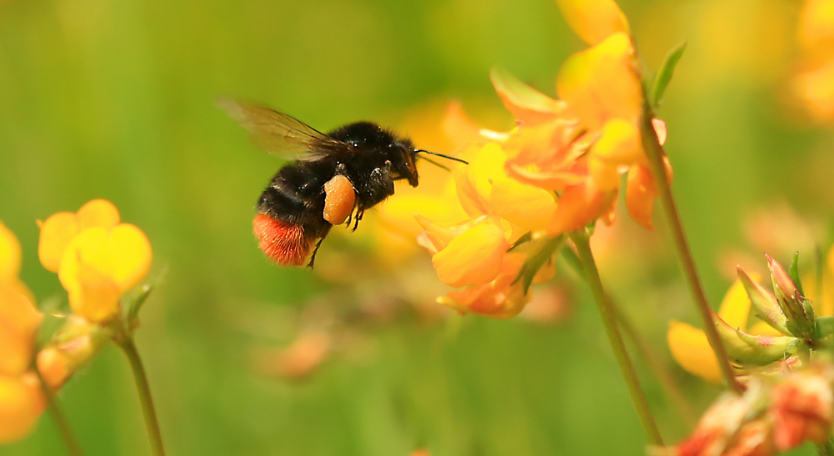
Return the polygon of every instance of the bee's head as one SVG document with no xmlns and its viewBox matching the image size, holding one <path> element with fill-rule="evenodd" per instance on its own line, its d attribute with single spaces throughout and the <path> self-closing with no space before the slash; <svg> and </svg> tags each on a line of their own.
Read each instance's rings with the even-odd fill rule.
<svg viewBox="0 0 834 456">
<path fill-rule="evenodd" d="M 393 171 L 397 177 L 407 179 L 409 183 L 412 187 L 417 187 L 419 180 L 418 171 L 416 167 L 417 152 L 409 139 L 400 139 L 393 144 L 394 154 L 392 162 Z"/>
</svg>

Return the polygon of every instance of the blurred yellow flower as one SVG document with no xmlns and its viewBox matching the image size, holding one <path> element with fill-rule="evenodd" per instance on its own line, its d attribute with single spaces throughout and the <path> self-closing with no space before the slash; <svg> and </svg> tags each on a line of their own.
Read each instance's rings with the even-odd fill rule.
<svg viewBox="0 0 834 456">
<path fill-rule="evenodd" d="M 59 212 L 50 216 L 45 222 L 40 223 L 40 237 L 38 249 L 39 258 L 44 268 L 52 272 L 58 272 L 65 250 L 70 243 L 77 235 L 86 230 L 95 227 L 111 228 L 120 222 L 119 212 L 116 207 L 107 200 L 96 199 L 90 201 L 82 206 L 77 213 L 65 212 Z"/>
<path fill-rule="evenodd" d="M 13 377 L 0 374 L 0 445 L 12 443 L 28 436 L 33 430 L 45 407 L 45 401 L 36 377 L 31 373 L 23 376 Z"/>
<path fill-rule="evenodd" d="M 676 321 L 671 321 L 667 335 L 667 339 L 672 355 L 679 365 L 692 374 L 714 383 L 721 383 L 722 375 L 714 352 L 711 347 L 703 330 L 694 327 L 688 324 Z M 737 280 L 726 294 L 719 309 L 718 316 L 731 327 L 745 329 L 747 326 L 750 307 L 750 300 L 741 281 Z M 783 335 L 763 321 L 759 321 L 750 328 L 749 333 L 756 335 L 775 336 Z"/>
<path fill-rule="evenodd" d="M 21 439 L 30 433 L 44 408 L 44 399 L 36 378 L 30 370 L 35 347 L 35 336 L 42 319 L 42 315 L 35 306 L 27 290 L 23 287 L 18 278 L 21 260 L 21 247 L 13 233 L 0 222 L 0 445 Z"/>
<path fill-rule="evenodd" d="M 119 302 L 121 295 L 141 282 L 149 270 L 152 257 L 150 242 L 140 229 L 130 224 L 120 224 L 109 228 L 99 227 L 90 228 L 82 232 L 71 241 L 64 252 L 58 272 L 60 282 L 68 292 L 70 305 L 74 313 L 94 322 L 103 322 L 115 316 L 119 310 Z"/>
<path fill-rule="evenodd" d="M 802 52 L 802 71 L 793 79 L 793 90 L 815 120 L 823 122 L 829 122 L 834 121 L 834 0 L 807 0 L 800 13 L 797 36 Z"/>
<path fill-rule="evenodd" d="M 624 14 L 613 0 L 557 0 L 556 2 L 568 24 L 579 37 L 587 43 L 593 45 L 618 32 L 629 33 L 629 24 Z"/>
</svg>

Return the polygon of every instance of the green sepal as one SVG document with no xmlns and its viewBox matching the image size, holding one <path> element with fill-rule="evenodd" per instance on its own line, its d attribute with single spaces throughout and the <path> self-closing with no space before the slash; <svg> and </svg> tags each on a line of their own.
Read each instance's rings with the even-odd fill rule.
<svg viewBox="0 0 834 456">
<path fill-rule="evenodd" d="M 816 318 L 814 323 L 815 327 L 815 339 L 820 339 L 828 336 L 834 334 L 834 316 L 825 316 Z"/>
<path fill-rule="evenodd" d="M 797 251 L 794 255 L 788 270 L 788 274 L 796 285 L 801 295 L 805 297 L 805 295 L 798 271 L 798 262 L 799 252 Z"/>
<path fill-rule="evenodd" d="M 785 335 L 793 335 L 787 328 L 787 319 L 785 315 L 782 311 L 774 295 L 769 291 L 751 279 L 743 269 L 739 268 L 737 270 L 739 279 L 743 285 L 747 294 L 750 299 L 760 318 L 773 328 Z"/>
<path fill-rule="evenodd" d="M 652 85 L 650 98 L 652 106 L 655 108 L 659 107 L 663 100 L 664 95 L 673 75 L 676 66 L 681 58 L 688 43 L 683 42 L 668 53 L 660 67 L 655 77 Z"/>
<path fill-rule="evenodd" d="M 717 315 L 713 313 L 716 328 L 725 346 L 728 355 L 734 363 L 741 365 L 750 365 L 765 366 L 784 359 L 790 356 L 800 342 L 800 339 L 789 336 L 774 336 L 752 335 L 741 330 L 730 326 Z"/>
<path fill-rule="evenodd" d="M 535 276 L 538 272 L 547 262 L 552 260 L 553 254 L 557 251 L 564 241 L 564 236 L 560 236 L 555 238 L 549 238 L 540 242 L 541 246 L 536 252 L 527 258 L 514 282 L 514 284 L 521 280 L 523 285 L 524 294 L 526 295 Z"/>
<path fill-rule="evenodd" d="M 164 277 L 167 273 L 167 267 L 160 272 L 149 279 L 146 283 L 135 289 L 125 300 L 126 317 L 127 327 L 131 329 L 135 328 L 138 323 L 138 315 L 142 307 L 150 295 L 161 283 Z"/>
</svg>

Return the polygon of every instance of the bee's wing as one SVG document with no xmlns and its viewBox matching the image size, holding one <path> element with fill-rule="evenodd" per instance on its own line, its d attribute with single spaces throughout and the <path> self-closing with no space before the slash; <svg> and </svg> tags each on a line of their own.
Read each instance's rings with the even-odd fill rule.
<svg viewBox="0 0 834 456">
<path fill-rule="evenodd" d="M 284 158 L 303 159 L 327 154 L 330 150 L 343 148 L 346 144 L 327 136 L 293 117 L 259 105 L 228 99 L 219 99 L 217 105 L 226 110 L 228 114 L 250 132 L 250 139 L 258 147 L 270 153 Z"/>
</svg>

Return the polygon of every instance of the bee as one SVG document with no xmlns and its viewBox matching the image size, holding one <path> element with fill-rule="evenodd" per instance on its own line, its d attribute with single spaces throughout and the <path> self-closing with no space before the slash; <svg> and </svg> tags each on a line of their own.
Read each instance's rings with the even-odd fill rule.
<svg viewBox="0 0 834 456">
<path fill-rule="evenodd" d="M 259 105 L 230 100 L 220 100 L 217 104 L 249 131 L 256 146 L 276 155 L 300 157 L 280 168 L 259 198 L 253 226 L 260 248 L 269 259 L 282 266 L 302 266 L 309 256 L 308 267 L 313 268 L 317 251 L 333 226 L 345 223 L 355 231 L 365 212 L 394 194 L 394 181 L 405 180 L 414 188 L 420 183 L 416 162 L 418 157 L 442 167 L 443 166 L 417 154 L 429 154 L 464 163 L 461 159 L 416 148 L 409 138 L 398 135 L 371 122 L 356 122 L 335 129 L 325 134 L 288 115 Z"/>
</svg>

